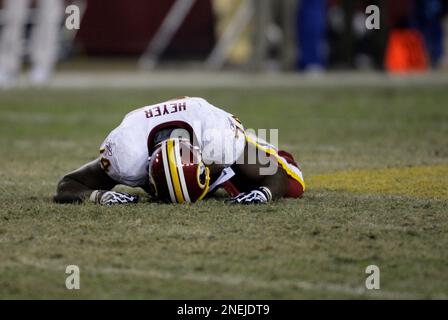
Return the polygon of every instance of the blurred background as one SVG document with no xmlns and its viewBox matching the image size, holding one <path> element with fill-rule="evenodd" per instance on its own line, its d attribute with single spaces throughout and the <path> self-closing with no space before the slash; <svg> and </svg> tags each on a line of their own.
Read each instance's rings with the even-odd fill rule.
<svg viewBox="0 0 448 320">
<path fill-rule="evenodd" d="M 171 0 L 160 1 L 140 0 L 77 0 L 73 1 L 55 0 L 0 0 L 0 87 L 11 88 L 17 85 L 44 85 L 49 83 L 54 72 L 113 70 L 124 70 L 138 73 L 164 70 L 173 71 L 261 71 L 320 74 L 329 71 L 372 71 L 405 74 L 448 69 L 448 31 L 448 0 L 371 0 L 367 1 L 331 0 Z M 366 19 L 372 14 L 365 9 L 372 4 L 379 8 L 378 29 L 366 28 Z M 65 24 L 73 12 L 66 8 L 75 4 L 79 14 L 79 29 L 68 29 Z"/>
</svg>

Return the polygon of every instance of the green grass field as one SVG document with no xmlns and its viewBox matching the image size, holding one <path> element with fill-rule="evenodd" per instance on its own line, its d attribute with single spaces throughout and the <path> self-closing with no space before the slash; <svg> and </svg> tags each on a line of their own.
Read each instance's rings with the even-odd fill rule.
<svg viewBox="0 0 448 320">
<path fill-rule="evenodd" d="M 0 93 L 0 298 L 51 298 L 74 299 L 80 298 L 159 299 L 171 298 L 208 299 L 228 298 L 257 299 L 348 298 L 448 298 L 448 91 L 444 88 L 419 87 L 395 89 L 361 88 L 345 89 L 286 89 L 126 90 L 32 91 L 20 90 Z M 284 200 L 264 206 L 228 206 L 220 199 L 211 199 L 192 205 L 165 205 L 144 203 L 123 207 L 101 207 L 90 204 L 76 205 L 57 205 L 50 202 L 58 180 L 63 174 L 96 157 L 100 143 L 131 109 L 181 95 L 200 96 L 240 117 L 247 128 L 279 128 L 280 146 L 292 152 L 301 164 L 307 184 L 306 194 L 299 200 Z M 81 268 L 81 290 L 65 289 L 65 267 L 73 263 Z M 381 290 L 365 290 L 365 268 L 371 264 L 379 266 L 381 273 Z"/>
</svg>

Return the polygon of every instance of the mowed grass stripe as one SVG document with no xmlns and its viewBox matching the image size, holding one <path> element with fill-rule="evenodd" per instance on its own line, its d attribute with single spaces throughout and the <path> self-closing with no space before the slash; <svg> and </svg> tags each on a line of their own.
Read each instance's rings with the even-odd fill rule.
<svg viewBox="0 0 448 320">
<path fill-rule="evenodd" d="M 387 195 L 402 195 L 423 198 L 432 198 L 442 200 L 448 200 L 448 164 L 443 164 L 439 165 L 389 168 L 379 169 L 369 169 L 342 171 L 333 173 L 311 176 L 308 180 L 310 187 L 315 189 L 338 190 L 343 190 L 355 193 L 380 194 Z"/>
<path fill-rule="evenodd" d="M 246 286 L 264 290 L 293 288 L 304 291 L 329 292 L 351 296 L 368 298 L 385 299 L 414 299 L 423 298 L 419 294 L 411 292 L 397 292 L 385 290 L 368 290 L 364 287 L 355 287 L 341 284 L 284 279 L 270 280 L 259 279 L 253 277 L 227 273 L 221 274 L 213 274 L 201 272 L 193 272 L 175 273 L 165 270 L 147 269 L 143 270 L 132 268 L 93 267 L 83 269 L 83 274 L 100 275 L 118 275 L 137 278 L 152 278 L 170 281 L 181 281 L 194 282 L 206 284 L 214 284 L 226 286 Z M 60 272 L 64 267 L 50 260 L 39 260 L 20 257 L 20 264 L 8 264 L 10 267 L 14 265 L 17 267 L 23 265 L 49 271 Z M 447 297 L 443 294 L 436 294 L 430 298 L 437 299 L 446 299 Z"/>
</svg>

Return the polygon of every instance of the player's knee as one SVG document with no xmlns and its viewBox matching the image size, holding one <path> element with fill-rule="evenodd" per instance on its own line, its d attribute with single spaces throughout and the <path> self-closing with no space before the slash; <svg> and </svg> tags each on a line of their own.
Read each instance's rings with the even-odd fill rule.
<svg viewBox="0 0 448 320">
<path fill-rule="evenodd" d="M 285 193 L 285 198 L 298 198 L 302 196 L 304 192 L 304 190 L 302 184 L 297 181 L 297 180 L 290 178 L 287 180 L 289 181 L 288 186 L 288 190 L 286 194 Z"/>
<path fill-rule="evenodd" d="M 71 179 L 67 177 L 67 175 L 63 177 L 62 177 L 59 181 L 57 185 L 56 190 L 58 192 L 64 190 L 65 186 L 69 183 Z"/>
<path fill-rule="evenodd" d="M 56 188 L 56 192 L 53 196 L 53 201 L 57 203 L 61 203 L 63 202 L 62 195 L 63 188 L 66 181 L 64 181 L 65 177 L 63 177 L 58 183 Z"/>
<path fill-rule="evenodd" d="M 64 176 L 58 183 L 56 188 L 56 192 L 53 197 L 53 201 L 57 203 L 65 203 L 67 202 L 66 195 L 66 191 L 68 186 L 70 186 L 71 180 L 68 176 Z"/>
</svg>

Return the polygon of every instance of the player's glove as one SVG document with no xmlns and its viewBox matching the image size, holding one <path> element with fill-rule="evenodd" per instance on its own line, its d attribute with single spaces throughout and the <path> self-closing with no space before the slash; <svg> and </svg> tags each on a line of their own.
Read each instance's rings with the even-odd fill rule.
<svg viewBox="0 0 448 320">
<path fill-rule="evenodd" d="M 266 187 L 260 187 L 256 189 L 249 192 L 240 193 L 239 195 L 229 200 L 228 203 L 235 204 L 257 204 L 266 203 L 272 200 L 272 194 L 270 190 Z"/>
<path fill-rule="evenodd" d="M 121 192 L 110 191 L 98 190 L 94 190 L 90 196 L 90 201 L 94 202 L 101 205 L 114 205 L 121 204 L 138 203 L 138 195 L 131 195 L 127 193 Z"/>
</svg>

